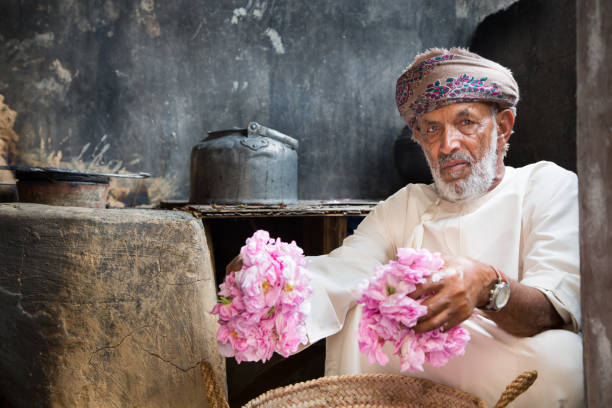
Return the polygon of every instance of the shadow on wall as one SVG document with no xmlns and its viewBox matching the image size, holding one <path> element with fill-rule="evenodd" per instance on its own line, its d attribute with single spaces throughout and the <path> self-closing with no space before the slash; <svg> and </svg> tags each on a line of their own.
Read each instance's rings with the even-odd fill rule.
<svg viewBox="0 0 612 408">
<path fill-rule="evenodd" d="M 572 171 L 576 170 L 576 2 L 571 0 L 521 0 L 508 8 L 488 17 L 478 26 L 472 40 L 471 49 L 475 52 L 494 60 L 511 69 L 519 85 L 521 95 L 514 135 L 510 138 L 510 148 L 506 163 L 512 166 L 521 166 L 541 160 L 548 160 Z"/>
</svg>

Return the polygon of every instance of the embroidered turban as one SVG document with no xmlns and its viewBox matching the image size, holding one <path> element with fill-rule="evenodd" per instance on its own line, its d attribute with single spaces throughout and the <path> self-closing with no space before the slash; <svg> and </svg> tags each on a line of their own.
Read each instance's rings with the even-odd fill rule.
<svg viewBox="0 0 612 408">
<path fill-rule="evenodd" d="M 510 70 L 497 63 L 461 48 L 451 48 L 450 50 L 435 48 L 418 55 L 410 65 L 397 80 L 396 89 L 396 102 L 399 112 L 409 126 L 413 128 L 417 116 L 434 110 L 449 104 L 463 102 L 492 102 L 498 104 L 500 108 L 515 107 L 519 99 L 519 90 Z"/>
</svg>

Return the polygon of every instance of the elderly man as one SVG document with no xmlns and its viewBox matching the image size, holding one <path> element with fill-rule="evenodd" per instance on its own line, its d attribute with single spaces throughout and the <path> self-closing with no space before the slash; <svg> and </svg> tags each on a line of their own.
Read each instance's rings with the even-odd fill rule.
<svg viewBox="0 0 612 408">
<path fill-rule="evenodd" d="M 580 406 L 583 400 L 582 345 L 578 332 L 580 323 L 577 182 L 576 175 L 548 162 L 541 162 L 517 169 L 505 166 L 503 160 L 512 131 L 519 97 L 518 86 L 509 69 L 462 49 L 432 49 L 418 56 L 397 81 L 396 99 L 399 111 L 426 155 L 434 180 L 434 185 L 408 185 L 375 207 L 343 245 L 328 255 L 310 258 L 309 268 L 314 274 L 313 310 L 308 322 L 310 342 L 327 337 L 326 375 L 378 372 L 399 372 L 399 359 L 395 357 L 384 367 L 369 363 L 366 356 L 360 353 L 355 339 L 360 313 L 350 290 L 362 279 L 371 276 L 376 266 L 395 258 L 397 249 L 403 247 L 426 248 L 444 255 L 446 269 L 456 271 L 436 283 L 426 283 L 415 292 L 415 296 L 435 290 L 436 294 L 425 301 L 429 311 L 414 329 L 419 332 L 462 324 L 472 334 L 464 356 L 454 358 L 445 366 L 437 368 L 427 365 L 424 372 L 408 373 L 474 393 L 492 405 L 512 379 L 525 370 L 536 369 L 540 375 L 532 387 L 516 401 L 516 406 L 541 407 Z"/>
<path fill-rule="evenodd" d="M 356 336 L 360 313 L 351 291 L 365 278 L 371 277 L 376 267 L 396 257 L 397 249 L 402 247 L 425 248 L 444 255 L 446 275 L 440 281 L 424 283 L 412 294 L 416 297 L 435 290 L 435 295 L 427 299 L 428 312 L 415 327 L 417 333 L 462 324 L 472 335 L 465 354 L 438 368 L 426 364 L 423 372 L 409 373 L 473 393 L 492 406 L 510 381 L 525 370 L 536 369 L 539 375 L 534 385 L 515 402 L 516 406 L 536 407 L 579 406 L 583 400 L 581 337 L 576 333 L 580 327 L 577 181 L 575 174 L 548 162 L 541 162 L 517 169 L 505 166 L 503 160 L 514 123 L 519 96 L 518 87 L 510 71 L 498 64 L 462 49 L 433 49 L 419 55 L 398 79 L 396 94 L 398 109 L 425 153 L 434 178 L 433 185 L 409 184 L 375 207 L 343 245 L 327 255 L 309 258 L 309 269 L 313 274 L 312 310 L 307 323 L 310 343 L 327 337 L 326 375 L 400 371 L 399 359 L 394 355 L 385 367 L 369 363 L 366 356 L 359 352 Z M 392 346 L 387 344 L 386 353 L 392 355 Z"/>
</svg>

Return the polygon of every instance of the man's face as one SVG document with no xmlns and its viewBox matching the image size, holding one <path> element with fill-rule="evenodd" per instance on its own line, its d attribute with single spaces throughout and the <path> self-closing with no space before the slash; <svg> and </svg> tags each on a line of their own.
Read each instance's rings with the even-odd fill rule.
<svg viewBox="0 0 612 408">
<path fill-rule="evenodd" d="M 442 197 L 451 201 L 460 201 L 484 194 L 492 184 L 497 172 L 498 152 L 497 124 L 488 103 L 455 103 L 422 115 L 418 122 L 419 128 L 415 130 L 415 138 L 419 143 L 424 151 L 430 166 L 438 192 Z"/>
</svg>

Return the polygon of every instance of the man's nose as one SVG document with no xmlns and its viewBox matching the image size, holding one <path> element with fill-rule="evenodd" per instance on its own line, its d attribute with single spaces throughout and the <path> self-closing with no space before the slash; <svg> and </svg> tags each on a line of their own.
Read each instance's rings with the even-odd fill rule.
<svg viewBox="0 0 612 408">
<path fill-rule="evenodd" d="M 460 132 L 455 127 L 451 126 L 446 126 L 442 135 L 442 139 L 440 147 L 440 152 L 447 155 L 451 153 L 460 148 Z"/>
</svg>

